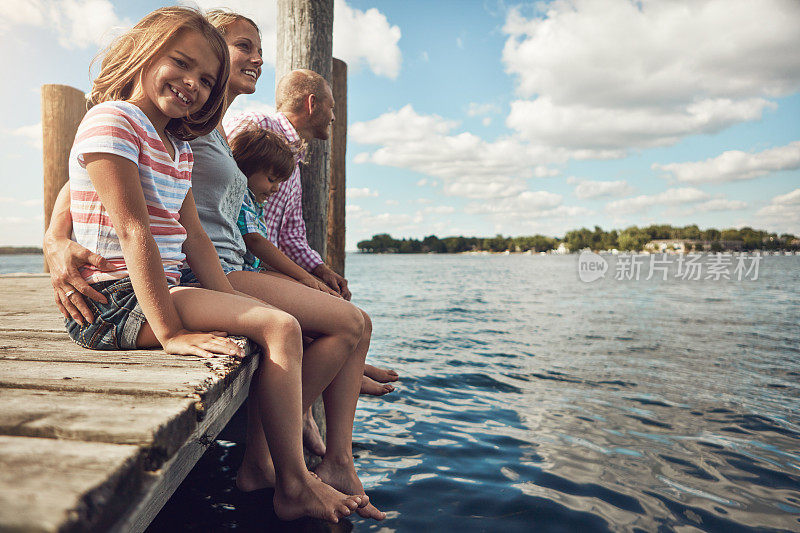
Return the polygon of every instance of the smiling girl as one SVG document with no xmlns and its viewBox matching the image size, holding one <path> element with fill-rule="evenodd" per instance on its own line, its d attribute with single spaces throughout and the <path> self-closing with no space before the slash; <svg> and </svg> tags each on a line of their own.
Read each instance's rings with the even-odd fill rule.
<svg viewBox="0 0 800 533">
<path fill-rule="evenodd" d="M 311 516 L 336 522 L 362 504 L 362 496 L 345 496 L 308 472 L 302 457 L 301 382 L 302 337 L 298 321 L 285 312 L 236 292 L 223 272 L 216 251 L 200 225 L 191 188 L 193 153 L 187 141 L 212 132 L 225 109 L 223 104 L 230 63 L 226 41 L 199 13 L 187 8 L 174 7 L 155 10 L 108 48 L 91 92 L 92 107 L 79 127 L 70 156 L 70 207 L 76 242 L 107 259 L 114 268 L 106 272 L 89 265 L 80 269 L 83 277 L 108 303 L 89 301 L 95 318 L 89 325 L 67 318 L 66 328 L 75 342 L 90 349 L 124 349 L 161 347 L 170 354 L 203 356 L 224 355 L 242 357 L 242 350 L 225 335 L 245 335 L 263 347 L 250 398 L 265 416 L 258 420 L 272 453 L 275 472 L 274 512 L 283 520 Z M 179 266 L 186 259 L 203 288 L 181 287 Z"/>
</svg>

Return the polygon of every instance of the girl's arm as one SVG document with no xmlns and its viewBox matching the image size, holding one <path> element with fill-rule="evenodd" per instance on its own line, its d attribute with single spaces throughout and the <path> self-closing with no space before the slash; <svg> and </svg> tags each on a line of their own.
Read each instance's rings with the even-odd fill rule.
<svg viewBox="0 0 800 533">
<path fill-rule="evenodd" d="M 237 351 L 231 346 L 223 348 L 213 343 L 217 337 L 210 334 L 189 332 L 185 330 L 170 295 L 159 251 L 149 227 L 149 217 L 136 164 L 120 156 L 104 153 L 86 153 L 84 157 L 86 169 L 103 205 L 107 211 L 119 238 L 123 254 L 135 293 L 151 329 L 167 353 L 207 356 L 210 352 L 222 354 L 233 354 Z"/>
<path fill-rule="evenodd" d="M 334 296 L 341 297 L 339 294 L 298 265 L 287 256 L 270 241 L 258 233 L 248 233 L 242 236 L 249 251 L 267 265 L 307 286 L 330 294 Z"/>
</svg>

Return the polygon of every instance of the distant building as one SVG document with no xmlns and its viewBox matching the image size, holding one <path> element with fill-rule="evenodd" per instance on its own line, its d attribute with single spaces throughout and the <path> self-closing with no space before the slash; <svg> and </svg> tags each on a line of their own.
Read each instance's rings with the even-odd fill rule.
<svg viewBox="0 0 800 533">
<path fill-rule="evenodd" d="M 743 248 L 743 241 L 733 240 L 720 240 L 716 241 L 689 239 L 657 239 L 649 242 L 644 246 L 644 250 L 653 253 L 687 253 L 693 251 L 697 252 L 704 251 L 715 251 L 711 248 L 718 248 L 727 251 L 741 251 Z"/>
<path fill-rule="evenodd" d="M 554 253 L 559 254 L 568 254 L 569 252 L 569 247 L 563 242 L 561 242 L 557 248 L 554 252 Z"/>
</svg>

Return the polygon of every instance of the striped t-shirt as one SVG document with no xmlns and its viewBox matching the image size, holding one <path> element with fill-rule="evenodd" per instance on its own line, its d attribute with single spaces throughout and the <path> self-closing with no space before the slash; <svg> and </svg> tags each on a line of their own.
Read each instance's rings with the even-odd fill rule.
<svg viewBox="0 0 800 533">
<path fill-rule="evenodd" d="M 168 283 L 177 283 L 180 277 L 179 267 L 185 258 L 181 248 L 187 233 L 179 221 L 179 211 L 191 185 L 193 157 L 189 144 L 168 135 L 175 148 L 175 158 L 171 157 L 151 122 L 139 108 L 127 102 L 112 101 L 102 103 L 89 110 L 79 126 L 70 155 L 69 172 L 74 241 L 109 260 L 117 269 L 110 272 L 103 272 L 90 265 L 81 268 L 82 276 L 90 283 L 123 278 L 129 275 L 118 237 L 108 213 L 101 203 L 85 167 L 84 154 L 107 153 L 124 157 L 137 165 L 149 217 L 150 230 L 158 246 Z"/>
</svg>

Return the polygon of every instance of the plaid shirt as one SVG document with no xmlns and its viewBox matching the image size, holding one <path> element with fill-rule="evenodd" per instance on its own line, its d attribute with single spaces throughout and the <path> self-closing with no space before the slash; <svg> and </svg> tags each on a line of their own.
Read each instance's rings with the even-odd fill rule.
<svg viewBox="0 0 800 533">
<path fill-rule="evenodd" d="M 297 163 L 291 177 L 280 185 L 279 190 L 264 203 L 263 218 L 267 232 L 264 236 L 285 253 L 290 259 L 309 272 L 323 262 L 321 256 L 311 248 L 307 241 L 305 225 L 302 214 L 302 192 L 299 166 Z M 224 120 L 223 126 L 230 140 L 243 128 L 252 123 L 283 135 L 291 146 L 297 146 L 301 140 L 294 127 L 282 113 L 278 112 L 273 116 L 258 112 L 247 112 L 238 114 Z M 297 153 L 298 163 L 305 154 Z"/>
</svg>

